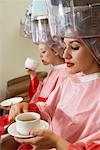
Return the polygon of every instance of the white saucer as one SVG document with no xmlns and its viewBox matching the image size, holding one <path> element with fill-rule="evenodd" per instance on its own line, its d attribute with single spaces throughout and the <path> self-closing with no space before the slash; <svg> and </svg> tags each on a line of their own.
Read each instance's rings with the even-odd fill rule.
<svg viewBox="0 0 100 150">
<path fill-rule="evenodd" d="M 18 138 L 31 138 L 33 136 L 31 135 L 23 135 L 17 132 L 16 129 L 16 122 L 12 124 L 8 127 L 8 132 L 9 134 Z M 46 121 L 42 120 L 40 122 L 40 129 L 45 129 L 43 128 L 48 129 L 49 127 L 49 125 Z"/>
<path fill-rule="evenodd" d="M 23 98 L 21 97 L 12 97 L 14 98 L 10 98 L 5 100 L 0 103 L 1 106 L 12 106 L 10 105 L 15 104 L 23 101 Z"/>
</svg>

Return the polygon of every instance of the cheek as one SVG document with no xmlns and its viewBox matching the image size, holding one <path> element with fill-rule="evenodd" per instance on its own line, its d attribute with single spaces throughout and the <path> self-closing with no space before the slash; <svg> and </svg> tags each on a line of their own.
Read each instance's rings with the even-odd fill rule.
<svg viewBox="0 0 100 150">
<path fill-rule="evenodd" d="M 47 53 L 45 56 L 45 59 L 49 59 L 49 55 Z"/>
<path fill-rule="evenodd" d="M 88 58 L 87 60 L 87 56 L 85 52 L 80 52 L 82 53 L 78 52 L 77 52 L 75 56 L 76 61 L 80 63 L 80 64 L 85 62 L 86 61 L 87 63 Z"/>
<path fill-rule="evenodd" d="M 93 60 L 94 59 L 92 55 L 88 52 L 84 54 L 83 52 L 83 55 L 80 55 L 79 58 L 80 59 L 84 61 L 84 64 L 86 62 L 91 63 Z"/>
<path fill-rule="evenodd" d="M 85 52 L 81 52 L 83 53 L 78 53 L 76 57 L 77 57 L 77 60 L 76 60 L 80 70 L 82 70 L 80 71 L 84 70 L 92 64 L 93 60 L 93 57 L 89 54 L 91 53 L 86 52 L 88 53 Z"/>
<path fill-rule="evenodd" d="M 54 60 L 54 55 L 51 53 L 47 53 L 46 58 L 51 59 L 53 58 Z"/>
<path fill-rule="evenodd" d="M 44 55 L 43 59 L 47 62 L 49 63 L 50 60 L 48 59 L 50 59 L 48 54 L 47 54 L 45 55 Z"/>
</svg>

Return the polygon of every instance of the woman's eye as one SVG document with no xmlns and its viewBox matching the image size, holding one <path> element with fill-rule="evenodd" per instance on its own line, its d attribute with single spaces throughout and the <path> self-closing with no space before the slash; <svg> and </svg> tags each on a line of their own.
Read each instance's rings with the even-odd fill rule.
<svg viewBox="0 0 100 150">
<path fill-rule="evenodd" d="M 44 53 L 45 53 L 45 51 L 41 52 Z"/>
<path fill-rule="evenodd" d="M 72 50 L 79 50 L 79 47 L 71 47 Z"/>
<path fill-rule="evenodd" d="M 65 51 L 67 47 L 64 47 L 64 49 Z"/>
</svg>

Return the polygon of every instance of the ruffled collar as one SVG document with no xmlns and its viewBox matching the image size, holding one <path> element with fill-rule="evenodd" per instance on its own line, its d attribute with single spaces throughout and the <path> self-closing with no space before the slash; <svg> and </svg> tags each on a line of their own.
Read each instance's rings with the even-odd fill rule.
<svg viewBox="0 0 100 150">
<path fill-rule="evenodd" d="M 100 73 L 95 73 L 87 75 L 85 75 L 81 73 L 77 75 L 79 76 L 78 77 L 81 82 L 86 82 L 100 78 Z"/>
<path fill-rule="evenodd" d="M 65 64 L 54 65 L 56 66 L 51 65 L 52 70 L 53 69 L 57 69 L 64 68 L 65 67 L 66 69 L 66 64 L 64 63 Z"/>
</svg>

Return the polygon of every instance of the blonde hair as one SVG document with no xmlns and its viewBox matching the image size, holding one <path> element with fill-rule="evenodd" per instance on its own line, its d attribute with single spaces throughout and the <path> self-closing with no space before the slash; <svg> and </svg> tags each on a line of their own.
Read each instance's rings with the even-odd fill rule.
<svg viewBox="0 0 100 150">
<path fill-rule="evenodd" d="M 55 41 L 51 38 L 50 37 L 46 43 L 50 49 L 51 49 L 58 53 L 59 57 L 62 58 L 63 58 L 64 49 L 61 45 L 59 41 Z"/>
</svg>

